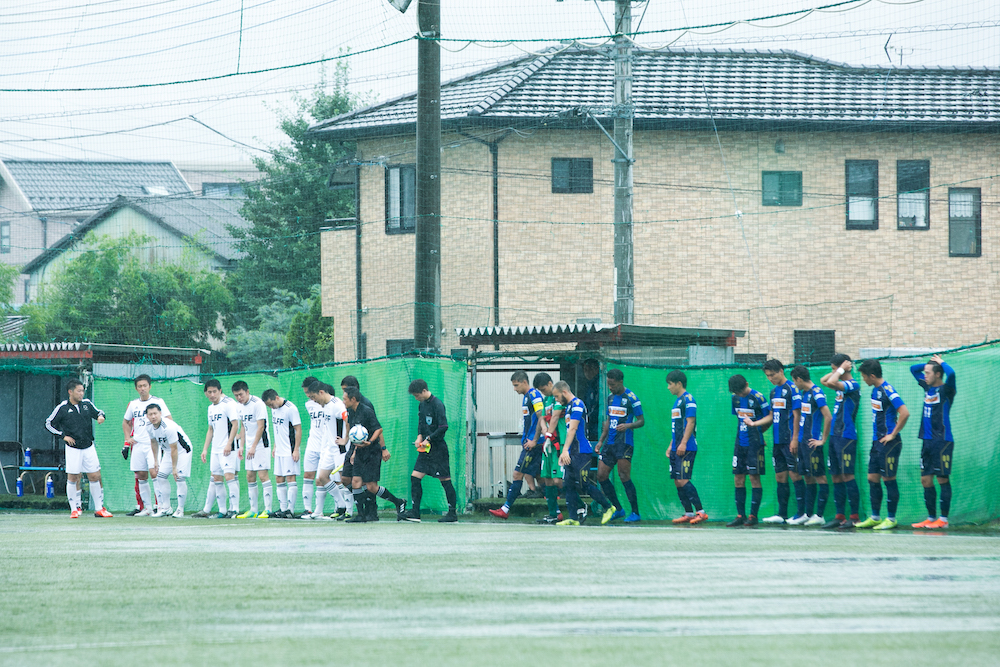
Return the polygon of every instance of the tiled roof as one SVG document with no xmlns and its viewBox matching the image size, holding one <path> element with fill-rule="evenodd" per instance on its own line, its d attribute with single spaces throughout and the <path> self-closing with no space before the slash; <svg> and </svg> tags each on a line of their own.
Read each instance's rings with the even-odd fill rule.
<svg viewBox="0 0 1000 667">
<path fill-rule="evenodd" d="M 9 159 L 3 161 L 34 210 L 76 210 L 99 209 L 115 200 L 117 196 L 138 197 L 160 194 L 161 190 L 168 194 L 185 194 L 191 192 L 189 185 L 171 162 L 122 162 L 35 160 Z"/>
<path fill-rule="evenodd" d="M 791 51 L 655 51 L 635 49 L 633 96 L 636 122 L 652 126 L 707 120 L 750 122 L 895 123 L 994 123 L 1000 120 L 1000 73 L 991 69 L 856 67 L 815 58 Z M 613 101 L 614 64 L 610 51 L 573 48 L 522 58 L 442 85 L 441 114 L 443 125 L 473 123 L 476 119 L 503 120 L 550 118 L 573 108 L 589 109 L 593 115 L 608 118 Z M 409 95 L 318 123 L 312 129 L 337 135 L 358 136 L 416 122 L 416 95 Z"/>
</svg>

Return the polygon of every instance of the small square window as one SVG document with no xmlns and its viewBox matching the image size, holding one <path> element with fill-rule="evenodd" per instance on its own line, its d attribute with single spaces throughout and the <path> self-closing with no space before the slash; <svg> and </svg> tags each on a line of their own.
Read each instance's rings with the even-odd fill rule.
<svg viewBox="0 0 1000 667">
<path fill-rule="evenodd" d="M 591 158 L 551 158 L 552 193 L 593 193 L 593 162 Z"/>
<path fill-rule="evenodd" d="M 949 255 L 955 257 L 981 257 L 981 190 L 977 188 L 949 188 Z"/>
<path fill-rule="evenodd" d="M 214 183 L 206 182 L 202 184 L 202 195 L 205 197 L 216 198 L 243 197 L 245 196 L 242 183 Z"/>
<path fill-rule="evenodd" d="M 414 349 L 414 339 L 386 339 L 386 356 L 396 356 L 406 354 Z"/>
<path fill-rule="evenodd" d="M 802 172 L 789 172 L 764 171 L 762 175 L 762 205 L 767 206 L 802 206 Z"/>
<path fill-rule="evenodd" d="M 847 216 L 846 225 L 848 229 L 859 229 L 874 230 L 878 229 L 878 160 L 846 160 L 845 165 L 846 198 Z"/>
<path fill-rule="evenodd" d="M 836 353 L 835 344 L 835 330 L 794 330 L 794 363 L 808 365 L 827 365 Z"/>
<path fill-rule="evenodd" d="M 897 229 L 910 229 L 925 230 L 929 228 L 929 160 L 898 160 L 897 165 Z"/>
<path fill-rule="evenodd" d="M 385 184 L 386 194 L 386 233 L 390 234 L 414 232 L 416 217 L 416 172 L 415 165 L 399 165 L 387 167 Z"/>
</svg>

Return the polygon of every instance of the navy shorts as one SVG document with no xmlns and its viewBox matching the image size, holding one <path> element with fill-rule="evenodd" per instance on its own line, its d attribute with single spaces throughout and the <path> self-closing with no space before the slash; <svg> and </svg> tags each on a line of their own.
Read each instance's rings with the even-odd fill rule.
<svg viewBox="0 0 1000 667">
<path fill-rule="evenodd" d="M 868 467 L 868 474 L 877 474 L 890 479 L 895 478 L 897 474 L 898 463 L 902 445 L 901 437 L 898 436 L 887 444 L 883 444 L 878 441 L 874 441 L 872 445 Z"/>
<path fill-rule="evenodd" d="M 610 468 L 615 467 L 619 460 L 624 460 L 631 461 L 633 454 L 633 445 L 625 443 L 623 437 L 620 442 L 616 442 L 604 445 L 601 450 L 600 457 L 600 461 Z"/>
<path fill-rule="evenodd" d="M 924 440 L 921 455 L 921 476 L 930 476 L 949 477 L 951 471 L 952 455 L 954 446 L 954 442 L 937 442 L 929 440 Z"/>
<path fill-rule="evenodd" d="M 772 451 L 772 462 L 775 473 L 788 472 L 798 472 L 798 467 L 797 456 L 791 454 L 791 449 L 789 444 L 774 444 Z"/>
<path fill-rule="evenodd" d="M 814 448 L 804 443 L 800 443 L 798 455 L 799 457 L 799 474 L 816 478 L 825 478 L 826 474 L 826 460 L 824 454 L 824 449 L 822 445 Z"/>
<path fill-rule="evenodd" d="M 856 458 L 857 440 L 853 439 L 850 440 L 839 437 L 832 437 L 828 465 L 831 475 L 855 475 L 855 470 Z"/>
<path fill-rule="evenodd" d="M 351 462 L 352 457 L 356 450 L 355 446 L 352 442 L 349 446 L 345 455 L 344 463 L 340 473 L 342 479 L 352 478 L 354 475 L 353 465 Z"/>
<path fill-rule="evenodd" d="M 761 475 L 766 473 L 766 466 L 765 447 L 762 443 L 756 446 L 752 445 L 746 446 L 735 445 L 733 459 L 733 475 Z"/>
<path fill-rule="evenodd" d="M 438 479 L 448 479 L 451 477 L 450 470 L 450 461 L 449 452 L 447 446 L 443 444 L 433 444 L 430 452 L 419 452 L 414 467 L 413 471 Z"/>
<path fill-rule="evenodd" d="M 515 470 L 523 475 L 535 477 L 539 477 L 541 472 L 541 467 L 543 455 L 543 446 L 537 444 L 535 448 L 529 449 L 522 448 Z"/>
<path fill-rule="evenodd" d="M 670 463 L 670 478 L 674 480 L 690 480 L 692 477 L 696 451 L 686 451 L 683 457 L 679 457 L 675 450 L 671 450 L 669 459 Z"/>
<path fill-rule="evenodd" d="M 380 479 L 380 470 L 382 462 L 382 451 L 379 444 L 375 443 L 364 447 L 356 448 L 355 460 L 353 466 L 353 477 L 360 477 L 363 483 L 378 482 Z"/>
</svg>

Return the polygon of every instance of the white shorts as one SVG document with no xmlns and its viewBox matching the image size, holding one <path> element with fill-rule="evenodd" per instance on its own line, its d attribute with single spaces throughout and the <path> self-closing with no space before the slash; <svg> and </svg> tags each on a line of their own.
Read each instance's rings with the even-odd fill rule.
<svg viewBox="0 0 1000 667">
<path fill-rule="evenodd" d="M 147 471 L 153 468 L 155 463 L 152 448 L 149 444 L 137 443 L 132 446 L 132 450 L 130 456 L 130 470 L 134 472 Z"/>
<path fill-rule="evenodd" d="M 221 476 L 225 474 L 234 474 L 239 472 L 239 458 L 236 450 L 233 450 L 228 456 L 224 456 L 221 452 L 212 452 L 210 460 L 210 471 L 213 476 Z"/>
<path fill-rule="evenodd" d="M 289 476 L 298 476 L 298 464 L 293 460 L 292 456 L 288 456 L 276 456 L 274 460 L 274 466 L 273 471 L 276 476 L 286 477 Z"/>
<path fill-rule="evenodd" d="M 92 445 L 85 449 L 78 449 L 65 445 L 65 452 L 66 466 L 65 470 L 67 474 L 93 473 L 100 471 L 100 466 L 96 450 L 96 446 Z"/>
<path fill-rule="evenodd" d="M 264 447 L 262 443 L 258 443 L 254 453 L 253 457 L 247 456 L 245 468 L 248 471 L 271 470 L 271 449 Z"/>
<path fill-rule="evenodd" d="M 177 473 L 179 477 L 190 477 L 191 471 L 193 452 L 185 452 L 183 448 L 178 445 L 178 456 Z M 165 450 L 160 448 L 160 464 L 159 473 L 168 475 L 174 472 L 173 467 L 170 450 Z"/>
<path fill-rule="evenodd" d="M 318 468 L 321 456 L 321 449 L 317 447 L 318 448 L 307 448 L 306 451 L 303 463 L 303 468 L 304 472 L 315 472 L 320 468 Z"/>
<path fill-rule="evenodd" d="M 324 448 L 321 453 L 319 464 L 319 470 L 326 470 L 331 471 L 343 465 L 346 457 L 346 453 L 340 453 L 340 446 L 335 445 Z"/>
</svg>

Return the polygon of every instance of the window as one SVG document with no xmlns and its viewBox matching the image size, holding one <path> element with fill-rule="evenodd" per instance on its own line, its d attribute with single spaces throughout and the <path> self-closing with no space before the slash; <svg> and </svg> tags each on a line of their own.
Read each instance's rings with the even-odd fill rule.
<svg viewBox="0 0 1000 667">
<path fill-rule="evenodd" d="M 552 193 L 593 193 L 593 162 L 591 158 L 552 158 L 551 168 L 552 180 Z"/>
<path fill-rule="evenodd" d="M 206 197 L 218 198 L 235 197 L 244 197 L 243 185 L 239 183 L 207 183 L 202 183 L 202 195 Z"/>
<path fill-rule="evenodd" d="M 929 229 L 929 161 L 923 160 L 898 160 L 897 165 L 897 207 L 898 229 Z"/>
<path fill-rule="evenodd" d="M 411 351 L 414 349 L 414 339 L 386 339 L 386 356 L 392 356 L 401 355 Z"/>
<path fill-rule="evenodd" d="M 846 184 L 847 229 L 867 229 L 874 230 L 878 229 L 878 160 L 847 160 L 845 164 L 846 174 L 845 180 Z"/>
<path fill-rule="evenodd" d="M 2 222 L 0 225 L 0 253 L 6 254 L 11 252 L 11 229 L 10 222 Z"/>
<path fill-rule="evenodd" d="M 400 165 L 386 168 L 386 233 L 390 234 L 411 232 L 415 232 L 416 213 L 415 209 L 416 199 L 416 171 L 414 165 Z"/>
<path fill-rule="evenodd" d="M 802 172 L 778 172 L 764 171 L 762 177 L 763 206 L 802 206 Z"/>
<path fill-rule="evenodd" d="M 828 364 L 836 352 L 835 347 L 835 330 L 794 330 L 794 360 L 795 364 L 818 365 Z"/>
<path fill-rule="evenodd" d="M 981 192 L 979 188 L 949 188 L 949 255 L 955 257 L 981 257 Z"/>
</svg>

